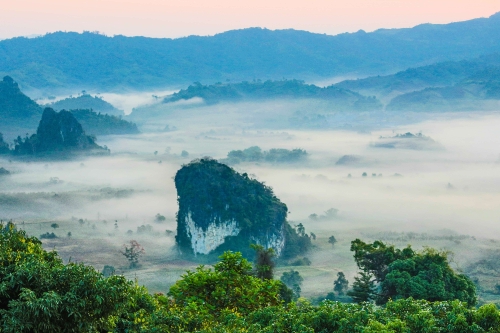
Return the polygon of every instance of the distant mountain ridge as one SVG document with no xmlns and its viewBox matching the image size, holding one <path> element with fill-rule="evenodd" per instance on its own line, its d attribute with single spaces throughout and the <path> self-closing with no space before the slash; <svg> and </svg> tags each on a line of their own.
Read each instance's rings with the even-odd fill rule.
<svg viewBox="0 0 500 333">
<path fill-rule="evenodd" d="M 380 76 L 374 76 L 362 79 L 352 80 L 345 80 L 334 85 L 338 87 L 352 90 L 362 94 L 373 94 L 379 97 L 383 97 L 387 96 L 415 91 L 431 87 L 442 87 L 454 85 L 468 79 L 479 78 L 483 80 L 486 75 L 491 79 L 492 75 L 498 78 L 498 74 L 493 74 L 500 69 L 500 53 L 485 55 L 478 58 L 466 60 L 441 62 L 426 66 L 411 68 L 390 75 Z"/>
<path fill-rule="evenodd" d="M 164 99 L 164 103 L 176 102 L 182 100 L 188 100 L 194 98 L 202 98 L 206 104 L 215 104 L 221 102 L 231 102 L 287 98 L 288 99 L 318 99 L 328 101 L 334 103 L 336 109 L 353 110 L 377 110 L 382 108 L 382 104 L 374 97 L 368 97 L 349 90 L 333 86 L 323 88 L 296 80 L 286 80 L 274 81 L 268 80 L 264 82 L 260 81 L 233 83 L 219 83 L 211 85 L 204 85 L 196 83 L 169 96 Z"/>
<path fill-rule="evenodd" d="M 467 59 L 500 51 L 500 13 L 489 17 L 447 24 L 423 24 L 409 29 L 383 29 L 368 33 L 362 31 L 331 36 L 293 30 L 271 30 L 256 28 L 234 30 L 208 37 L 193 36 L 176 39 L 163 39 L 117 36 L 111 37 L 90 33 L 53 33 L 37 38 L 16 38 L 0 41 L 0 74 L 15 76 L 23 87 L 35 89 L 78 87 L 88 89 L 145 89 L 154 87 L 181 86 L 195 81 L 216 82 L 252 80 L 258 78 L 265 80 L 270 79 L 294 78 L 308 80 L 351 74 L 360 75 L 381 74 L 442 61 Z"/>
</svg>

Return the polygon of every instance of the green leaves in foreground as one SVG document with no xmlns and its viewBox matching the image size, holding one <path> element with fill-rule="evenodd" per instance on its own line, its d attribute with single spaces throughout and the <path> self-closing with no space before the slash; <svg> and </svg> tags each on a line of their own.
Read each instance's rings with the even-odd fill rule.
<svg viewBox="0 0 500 333">
<path fill-rule="evenodd" d="M 113 276 L 106 278 L 91 267 L 80 264 L 64 264 L 55 252 L 46 252 L 37 239 L 15 229 L 12 224 L 0 227 L 0 333 L 84 332 L 147 333 L 171 332 L 176 333 L 192 332 L 217 333 L 233 332 L 264 333 L 314 332 L 365 333 L 461 332 L 468 333 L 494 332 L 500 333 L 500 313 L 493 304 L 485 305 L 477 309 L 457 300 L 434 302 L 409 298 L 388 301 L 382 308 L 371 303 L 349 304 L 327 301 L 318 306 L 313 306 L 304 299 L 284 305 L 280 297 L 284 285 L 279 281 L 252 276 L 252 266 L 240 253 L 226 252 L 212 269 L 201 266 L 194 271 L 188 271 L 171 289 L 167 297 L 162 294 L 150 295 L 145 288 L 126 280 L 121 276 Z M 427 259 L 424 254 L 416 259 L 411 255 L 396 264 L 385 261 L 385 246 L 377 246 L 381 251 L 374 257 L 388 263 L 382 274 L 386 281 L 392 281 L 393 272 L 408 272 L 410 284 L 420 274 L 411 274 L 407 266 L 415 267 L 403 261 L 413 258 L 418 268 L 419 260 L 436 264 L 441 258 Z M 421 263 L 427 275 L 435 271 L 429 269 L 433 266 Z M 388 253 L 399 253 L 391 248 Z M 460 283 L 455 286 L 459 292 Z M 433 251 L 425 253 L 432 256 Z"/>
</svg>

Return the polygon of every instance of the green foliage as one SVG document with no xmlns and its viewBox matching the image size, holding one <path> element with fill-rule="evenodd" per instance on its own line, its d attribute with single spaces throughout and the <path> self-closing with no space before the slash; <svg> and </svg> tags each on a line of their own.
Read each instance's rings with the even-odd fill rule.
<svg viewBox="0 0 500 333">
<path fill-rule="evenodd" d="M 138 267 L 140 257 L 145 253 L 145 251 L 143 247 L 136 241 L 135 240 L 131 240 L 128 245 L 126 244 L 123 245 L 123 249 L 121 252 L 127 259 L 129 262 L 129 267 L 132 269 Z"/>
<path fill-rule="evenodd" d="M 59 228 L 59 225 L 56 223 L 52 223 L 51 226 L 54 230 L 55 229 Z"/>
<path fill-rule="evenodd" d="M 348 291 L 347 295 L 351 297 L 355 303 L 369 302 L 375 299 L 375 287 L 373 277 L 371 274 L 363 271 L 360 271 L 359 276 L 355 276 L 352 290 Z"/>
<path fill-rule="evenodd" d="M 273 279 L 274 275 L 274 270 L 275 264 L 273 260 L 275 256 L 275 252 L 272 248 L 266 249 L 263 246 L 255 244 L 250 245 L 255 251 L 255 259 L 254 272 L 257 277 L 261 279 Z"/>
<path fill-rule="evenodd" d="M 296 230 L 287 223 L 286 223 L 284 228 L 286 243 L 286 245 L 282 253 L 282 259 L 289 259 L 305 253 L 310 249 L 312 245 L 311 243 L 311 239 L 305 232 L 305 228 L 302 236 L 298 234 Z"/>
<path fill-rule="evenodd" d="M 112 317 L 118 313 L 122 305 L 127 299 L 129 284 L 122 276 L 116 276 L 106 279 L 89 266 L 71 263 L 65 265 L 55 252 L 46 252 L 42 247 L 40 241 L 33 237 L 27 237 L 24 231 L 17 230 L 11 223 L 1 228 L 0 235 L 0 324 L 1 332 L 85 332 L 111 329 L 112 323 Z"/>
<path fill-rule="evenodd" d="M 171 287 L 168 295 L 172 297 L 176 305 L 183 307 L 200 307 L 211 314 L 231 311 L 246 314 L 266 306 L 276 305 L 280 303 L 278 295 L 281 287 L 277 281 L 255 277 L 251 274 L 252 266 L 241 254 L 228 251 L 220 257 L 221 261 L 214 265 L 214 269 L 208 269 L 203 266 L 198 267 L 195 271 L 189 271 Z"/>
<path fill-rule="evenodd" d="M 256 180 L 249 178 L 247 174 L 239 174 L 231 168 L 210 158 L 204 158 L 199 160 L 195 160 L 181 168 L 174 177 L 178 196 L 179 210 L 177 214 L 177 244 L 186 251 L 192 252 L 190 236 L 185 225 L 188 218 L 194 221 L 197 227 L 206 231 L 210 223 L 220 224 L 225 221 L 237 221 L 240 232 L 238 236 L 228 237 L 226 243 L 231 242 L 231 249 L 236 249 L 250 256 L 250 238 L 254 237 L 262 244 L 267 244 L 267 237 L 274 235 L 281 237 L 282 227 L 286 222 L 288 208 L 274 194 L 271 188 Z"/>
<path fill-rule="evenodd" d="M 472 306 L 477 303 L 476 290 L 472 281 L 463 274 L 456 274 L 449 265 L 446 253 L 439 252 L 432 249 L 427 249 L 420 253 L 412 250 L 410 246 L 401 250 L 378 241 L 368 245 L 357 238 L 351 244 L 351 251 L 354 251 L 354 256 L 356 263 L 362 272 L 359 281 L 367 293 L 369 277 L 373 276 L 373 282 L 378 283 L 377 293 L 372 296 L 378 304 L 384 304 L 390 299 L 395 299 L 412 297 L 416 299 L 425 299 L 431 301 L 449 300 L 458 299 Z"/>
<path fill-rule="evenodd" d="M 337 278 L 334 282 L 334 287 L 333 289 L 338 295 L 343 296 L 346 292 L 348 289 L 348 285 L 349 283 L 345 276 L 346 275 L 342 272 L 338 272 L 337 274 Z"/>
<path fill-rule="evenodd" d="M 336 239 L 333 235 L 329 237 L 328 242 L 328 243 L 332 245 L 332 246 L 336 244 L 334 243 L 337 243 L 337 240 Z"/>
<path fill-rule="evenodd" d="M 290 265 L 295 266 L 310 266 L 311 264 L 311 260 L 306 257 L 302 257 L 304 258 L 299 258 L 290 262 Z"/>
<path fill-rule="evenodd" d="M 382 308 L 369 303 L 349 304 L 325 300 L 318 306 L 314 306 L 304 299 L 292 302 L 293 292 L 280 281 L 257 278 L 252 273 L 252 265 L 239 253 L 225 252 L 212 270 L 201 266 L 194 271 L 189 271 L 173 285 L 168 295 L 158 294 L 150 295 L 145 288 L 125 280 L 123 276 L 110 274 L 107 278 L 87 265 L 70 263 L 65 265 L 56 253 L 43 250 L 41 242 L 8 224 L 0 229 L 0 332 L 12 333 L 73 332 L 81 333 L 98 332 L 185 333 L 189 332 L 210 333 L 242 332 L 255 333 L 325 332 L 340 333 L 362 332 L 366 333 L 451 332 L 500 333 L 500 313 L 493 304 L 483 305 L 477 309 L 457 300 L 431 302 L 412 298 L 389 300 Z M 285 275 L 289 283 L 300 284 L 300 275 L 292 270 Z"/>
<path fill-rule="evenodd" d="M 302 161 L 307 158 L 307 151 L 300 149 L 287 150 L 289 149 L 271 149 L 268 151 L 262 151 L 258 146 L 254 146 L 243 150 L 234 150 L 229 152 L 226 159 L 221 161 L 231 164 L 237 164 L 243 162 L 258 162 L 281 163 L 292 163 Z"/>
<path fill-rule="evenodd" d="M 292 270 L 283 273 L 281 277 L 280 280 L 282 282 L 289 288 L 293 291 L 294 299 L 298 299 L 300 296 L 301 291 L 301 287 L 303 280 L 298 271 Z"/>
<path fill-rule="evenodd" d="M 387 275 L 380 285 L 382 296 L 380 302 L 390 298 L 395 299 L 412 297 L 416 299 L 423 299 L 431 301 L 450 300 L 458 299 L 472 306 L 477 303 L 476 290 L 474 283 L 466 276 L 462 274 L 456 274 L 449 266 L 446 253 L 442 253 L 432 249 L 427 249 L 410 258 L 397 260 L 389 265 Z"/>
<path fill-rule="evenodd" d="M 46 233 L 40 235 L 40 239 L 53 239 L 58 238 L 55 233 L 51 232 L 53 233 L 46 232 Z"/>
</svg>

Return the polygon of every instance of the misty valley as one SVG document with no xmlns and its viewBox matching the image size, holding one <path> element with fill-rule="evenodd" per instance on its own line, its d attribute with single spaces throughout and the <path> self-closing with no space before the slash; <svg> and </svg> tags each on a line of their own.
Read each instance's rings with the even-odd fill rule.
<svg viewBox="0 0 500 333">
<path fill-rule="evenodd" d="M 359 66 L 341 56 L 342 62 L 328 62 L 319 46 L 311 68 L 280 33 L 250 29 L 232 33 L 282 40 L 284 49 L 297 56 L 298 70 L 288 60 L 275 68 L 256 60 L 261 69 L 216 62 L 222 36 L 212 36 L 214 44 L 199 44 L 213 52 L 209 58 L 174 58 L 189 69 L 182 73 L 178 68 L 165 80 L 165 70 L 145 66 L 158 60 L 153 53 L 140 65 L 123 70 L 135 55 L 127 53 L 113 64 L 103 57 L 110 67 L 92 81 L 82 74 L 84 66 L 68 69 L 66 60 L 56 72 L 46 66 L 57 50 L 56 39 L 105 44 L 111 54 L 134 42 L 123 36 L 108 37 L 92 33 L 56 33 L 37 38 L 29 69 L 25 57 L 10 68 L 2 57 L 19 53 L 31 40 L 13 39 L 0 52 L 0 128 L 0 332 L 424 332 L 427 326 L 430 332 L 497 332 L 500 324 L 500 135 L 500 57 L 497 49 L 476 50 L 476 41 L 453 56 L 443 51 L 433 58 L 420 51 L 397 62 L 372 62 L 367 54 L 358 57 Z M 319 45 L 350 45 L 346 41 L 317 36 Z M 498 14 L 482 21 L 490 30 L 498 25 Z M 186 41 L 168 40 L 169 47 L 184 50 Z M 70 294 L 86 303 L 74 311 Z M 164 51 L 164 46 L 142 41 L 144 47 Z M 200 61 L 200 71 L 193 75 L 190 61 Z M 371 46 L 378 33 L 363 38 Z M 359 33 L 343 36 L 358 41 Z M 406 40 L 395 31 L 393 40 Z"/>
</svg>

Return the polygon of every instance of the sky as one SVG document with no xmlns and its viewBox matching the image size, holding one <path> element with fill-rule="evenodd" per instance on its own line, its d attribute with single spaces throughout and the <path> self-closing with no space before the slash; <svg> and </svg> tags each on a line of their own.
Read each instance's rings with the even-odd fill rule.
<svg viewBox="0 0 500 333">
<path fill-rule="evenodd" d="M 119 0 L 0 0 L 0 39 L 38 35 L 56 31 L 98 31 L 107 35 L 143 36 L 176 38 L 191 35 L 211 35 L 229 30 L 251 27 L 260 27 L 272 29 L 284 29 L 291 28 L 319 33 L 334 34 L 361 30 L 373 31 L 379 28 L 392 28 L 411 27 L 421 23 L 446 23 L 488 16 L 500 11 L 500 0 L 306 0 Z"/>
</svg>

